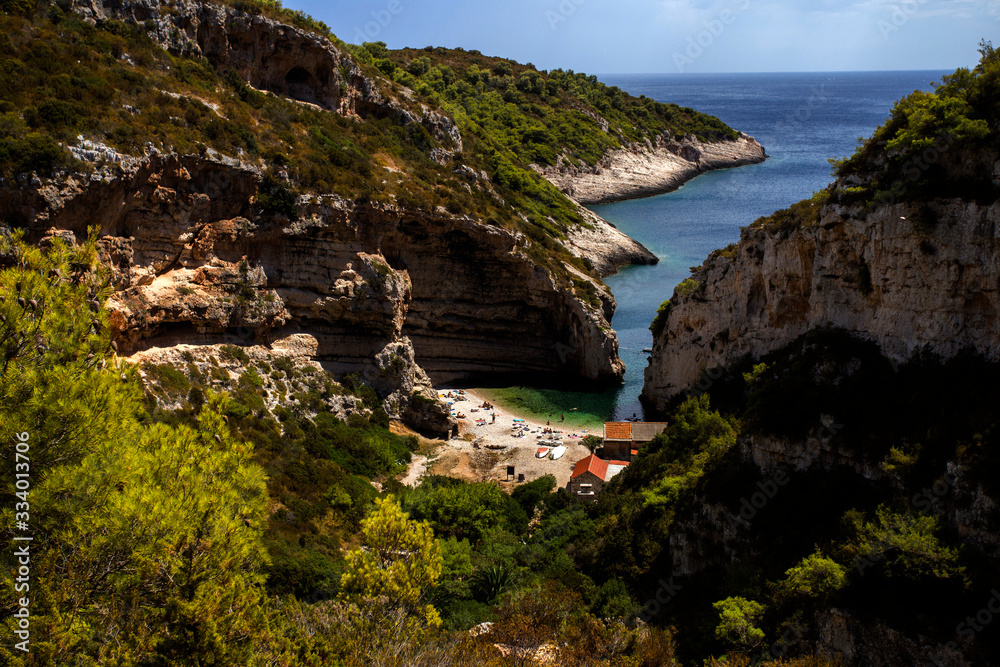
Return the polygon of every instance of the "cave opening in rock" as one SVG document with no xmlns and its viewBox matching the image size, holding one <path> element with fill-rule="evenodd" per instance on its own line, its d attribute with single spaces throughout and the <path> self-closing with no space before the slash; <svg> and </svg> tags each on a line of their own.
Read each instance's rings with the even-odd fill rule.
<svg viewBox="0 0 1000 667">
<path fill-rule="evenodd" d="M 297 66 L 288 71 L 285 77 L 286 88 L 288 96 L 301 101 L 311 102 L 315 102 L 316 79 L 309 71 L 301 67 Z"/>
</svg>

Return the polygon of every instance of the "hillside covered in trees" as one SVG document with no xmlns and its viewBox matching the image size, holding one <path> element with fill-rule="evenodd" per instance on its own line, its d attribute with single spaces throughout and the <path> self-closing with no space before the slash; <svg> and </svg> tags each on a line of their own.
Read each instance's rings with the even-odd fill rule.
<svg viewBox="0 0 1000 667">
<path fill-rule="evenodd" d="M 399 260 L 424 223 L 449 226 L 449 253 L 469 253 L 466 219 L 482 220 L 483 238 L 531 239 L 530 257 L 597 310 L 605 309 L 589 266 L 559 242 L 571 226 L 585 224 L 574 204 L 530 167 L 564 161 L 592 166 L 604 151 L 668 133 L 710 141 L 732 138 L 735 131 L 692 110 L 632 97 L 580 73 L 548 71 L 470 52 L 435 49 L 389 51 L 381 44 L 346 46 L 311 18 L 254 0 L 226 4 L 228 21 L 265 17 L 332 41 L 343 69 L 332 72 L 351 114 L 294 95 L 305 78 L 248 70 L 258 81 L 160 43 L 185 43 L 160 21 L 86 20 L 72 4 L 2 0 L 0 47 L 0 174 L 6 219 L 0 227 L 0 460 L 0 532 L 8 546 L 30 535 L 29 564 L 5 547 L 0 582 L 4 665 L 529 665 L 832 665 L 830 638 L 848 636 L 858 650 L 843 663 L 891 664 L 902 654 L 954 664 L 994 664 L 996 635 L 957 625 L 989 603 L 996 581 L 996 367 L 976 357 L 892 364 L 870 345 L 829 331 L 815 333 L 759 359 L 743 359 L 706 390 L 669 405 L 668 426 L 592 504 L 579 504 L 546 476 L 506 493 L 494 484 L 429 476 L 415 489 L 395 482 L 421 444 L 391 413 L 399 396 L 374 385 L 413 363 L 403 355 L 404 307 L 412 299 Z M 78 174 L 97 184 L 127 159 L 161 152 L 247 168 L 246 206 L 197 227 L 220 230 L 214 242 L 235 254 L 218 300 L 239 314 L 214 333 L 271 336 L 259 319 L 281 296 L 246 255 L 279 237 L 249 238 L 252 227 L 303 239 L 319 223 L 308 209 L 330 201 L 331 219 L 359 200 L 367 216 L 336 220 L 369 231 L 393 206 L 406 212 L 393 222 L 418 228 L 385 255 L 352 246 L 351 265 L 334 272 L 350 329 L 370 328 L 396 347 L 375 348 L 381 365 L 343 373 L 241 340 L 134 366 L 117 353 L 124 324 L 114 294 L 163 277 L 129 272 L 128 254 L 107 233 L 97 227 L 75 234 L 36 234 L 18 205 L 19 190 Z M 909 97 L 840 175 L 890 173 L 898 150 L 922 148 L 943 122 L 973 146 L 995 131 L 997 56 L 989 47 L 979 68 L 952 76 L 935 97 Z M 211 265 L 196 242 L 188 255 L 165 253 L 160 272 Z M 816 443 L 827 458 L 804 470 L 774 453 Z M 895 187 L 888 176 L 829 196 L 869 198 Z M 191 194 L 156 173 L 158 206 Z M 163 314 L 132 292 L 135 319 Z M 434 402 L 409 385 L 411 414 Z M 183 283 L 169 293 L 191 298 L 204 285 Z M 674 298 L 696 298 L 702 285 L 687 283 Z M 360 305 L 387 311 L 368 320 Z"/>
</svg>

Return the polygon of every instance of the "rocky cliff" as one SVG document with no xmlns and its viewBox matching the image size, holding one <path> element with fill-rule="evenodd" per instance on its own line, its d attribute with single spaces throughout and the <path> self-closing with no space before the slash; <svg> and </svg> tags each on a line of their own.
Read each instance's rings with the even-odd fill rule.
<svg viewBox="0 0 1000 667">
<path fill-rule="evenodd" d="M 371 377 L 387 396 L 400 388 L 378 381 L 380 356 L 392 356 L 402 376 L 418 378 L 414 384 L 427 387 L 423 369 L 440 381 L 482 373 L 512 372 L 565 373 L 596 381 L 621 375 L 616 339 L 608 324 L 615 301 L 603 285 L 578 271 L 572 285 L 562 284 L 523 253 L 530 242 L 522 235 L 445 213 L 434 216 L 393 207 L 359 204 L 334 196 L 301 198 L 299 220 L 259 214 L 252 203 L 261 177 L 254 167 L 231 160 L 153 153 L 141 159 L 122 158 L 93 175 L 75 175 L 0 196 L 5 216 L 24 221 L 34 238 L 82 238 L 96 227 L 105 261 L 113 268 L 116 294 L 111 303 L 122 354 L 185 344 L 269 344 L 281 350 L 292 339 L 309 348 L 309 356 L 337 375 L 355 371 Z"/>
<path fill-rule="evenodd" d="M 741 436 L 725 462 L 707 478 L 672 530 L 664 559 L 674 573 L 708 585 L 746 566 L 771 570 L 770 580 L 789 582 L 802 572 L 790 567 L 812 552 L 840 563 L 845 579 L 834 593 L 787 598 L 778 585 L 744 587 L 750 595 L 770 598 L 776 616 L 787 618 L 768 638 L 770 655 L 822 652 L 852 665 L 941 664 L 953 665 L 996 664 L 995 640 L 968 623 L 994 593 L 1000 516 L 997 511 L 995 409 L 977 407 L 981 396 L 991 406 L 1000 360 L 997 309 L 1000 305 L 1000 168 L 995 83 L 1000 59 L 990 45 L 982 45 L 983 62 L 973 72 L 959 71 L 933 94 L 916 94 L 899 102 L 890 119 L 852 157 L 837 166 L 837 180 L 818 195 L 743 228 L 738 242 L 713 253 L 676 289 L 653 323 L 654 345 L 641 398 L 655 410 L 663 411 L 687 396 L 709 393 L 712 405 L 740 418 Z M 895 540 L 902 534 L 912 538 L 923 524 L 923 545 L 945 545 L 956 570 L 901 568 L 892 560 L 910 548 Z M 925 122 L 934 103 L 961 106 L 953 118 Z"/>
<path fill-rule="evenodd" d="M 233 7 L 202 0 L 163 1 L 159 0 L 75 0 L 73 10 L 94 24 L 111 19 L 142 25 L 148 36 L 174 55 L 204 59 L 219 72 L 231 71 L 256 89 L 267 91 L 345 115 L 366 118 L 393 118 L 405 124 L 419 123 L 435 136 L 450 142 L 454 150 L 462 151 L 461 135 L 453 121 L 445 115 L 402 95 L 393 95 L 385 83 L 365 74 L 351 57 L 325 37 L 262 15 L 244 12 Z"/>
<path fill-rule="evenodd" d="M 644 400 L 661 410 L 671 398 L 695 385 L 702 370 L 711 370 L 747 356 L 757 358 L 782 347 L 814 328 L 839 328 L 878 343 L 886 357 L 902 362 L 924 348 L 948 359 L 963 349 L 974 350 L 993 360 L 1000 356 L 1000 339 L 996 327 L 1000 273 L 1000 205 L 957 199 L 937 199 L 924 203 L 900 203 L 867 209 L 863 206 L 813 203 L 790 227 L 764 222 L 744 229 L 737 245 L 714 253 L 673 293 L 645 375 Z"/>
<path fill-rule="evenodd" d="M 692 136 L 679 138 L 662 134 L 656 140 L 630 144 L 622 148 L 608 151 L 596 165 L 572 165 L 561 157 L 555 166 L 536 169 L 566 194 L 582 204 L 594 204 L 655 195 L 675 190 L 689 180 L 709 170 L 729 168 L 762 162 L 766 159 L 764 147 L 751 137 L 742 133 L 737 139 L 705 143 Z"/>
<path fill-rule="evenodd" d="M 117 291 L 111 302 L 120 353 L 233 343 L 250 347 L 261 345 L 318 361 L 337 376 L 357 371 L 387 399 L 386 410 L 400 416 L 412 407 L 403 395 L 416 389 L 428 396 L 429 380 L 446 381 L 498 373 L 551 373 L 593 382 L 615 381 L 624 373 L 610 321 L 616 304 L 601 281 L 545 249 L 518 230 L 459 210 L 397 202 L 395 196 L 301 195 L 277 212 L 262 205 L 262 185 L 267 177 L 291 194 L 289 176 L 262 157 L 229 157 L 204 146 L 194 154 L 150 145 L 140 154 L 125 154 L 91 136 L 67 145 L 79 164 L 48 177 L 23 177 L 5 182 L 0 190 L 0 215 L 39 241 L 59 237 L 78 240 L 95 229 Z M 346 52 L 328 39 L 273 19 L 206 2 L 85 2 L 76 3 L 74 10 L 95 25 L 117 20 L 136 26 L 177 57 L 197 58 L 259 90 L 298 101 L 308 113 L 329 113 L 346 119 L 341 125 L 368 123 L 409 131 L 417 125 L 433 138 L 432 159 L 443 172 L 464 178 L 466 192 L 479 191 L 506 207 L 485 173 L 461 164 L 462 136 L 450 118 L 405 89 L 365 72 Z M 655 260 L 647 251 L 595 216 L 590 216 L 567 247 L 606 274 L 626 262 Z M 402 171 L 387 157 L 386 178 Z"/>
</svg>

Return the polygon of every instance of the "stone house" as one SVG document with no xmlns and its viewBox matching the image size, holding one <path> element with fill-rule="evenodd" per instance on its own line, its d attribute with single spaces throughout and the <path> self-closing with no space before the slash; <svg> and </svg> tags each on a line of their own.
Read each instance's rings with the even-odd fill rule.
<svg viewBox="0 0 1000 667">
<path fill-rule="evenodd" d="M 655 436 L 663 432 L 668 424 L 664 422 L 612 422 L 604 424 L 603 453 L 605 458 L 630 461 L 643 444 L 650 442 Z"/>
<path fill-rule="evenodd" d="M 614 460 L 604 461 L 593 454 L 578 462 L 575 466 L 568 485 L 568 489 L 573 496 L 582 500 L 594 500 L 603 487 L 604 484 L 620 472 L 628 465 L 628 461 Z"/>
</svg>

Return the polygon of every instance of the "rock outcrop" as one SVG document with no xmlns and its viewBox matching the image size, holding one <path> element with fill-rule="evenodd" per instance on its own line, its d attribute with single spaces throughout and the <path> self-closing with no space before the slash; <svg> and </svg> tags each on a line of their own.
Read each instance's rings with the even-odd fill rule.
<svg viewBox="0 0 1000 667">
<path fill-rule="evenodd" d="M 603 276 L 611 275 L 623 266 L 656 264 L 660 259 L 641 244 L 626 235 L 609 222 L 580 205 L 579 211 L 586 224 L 574 227 L 567 231 L 567 238 L 564 244 L 574 255 L 584 258 L 592 262 L 594 268 Z"/>
<path fill-rule="evenodd" d="M 27 230 L 29 239 L 82 239 L 95 227 L 116 291 L 110 303 L 120 352 L 129 355 L 194 345 L 210 349 L 226 343 L 276 350 L 291 346 L 338 377 L 355 372 L 378 391 L 387 412 L 427 431 L 442 432 L 448 429 L 447 413 L 439 413 L 429 383 L 502 373 L 554 374 L 589 382 L 617 381 L 624 371 L 610 323 L 616 303 L 602 282 L 568 265 L 542 265 L 532 259 L 533 242 L 523 234 L 440 208 L 434 213 L 322 194 L 299 197 L 297 219 L 263 212 L 255 200 L 267 165 L 228 157 L 209 149 L 193 155 L 147 146 L 144 155 L 124 155 L 92 138 L 79 137 L 70 152 L 93 167 L 89 172 L 63 173 L 45 181 L 36 177 L 0 187 L 0 217 Z M 348 53 L 326 38 L 257 14 L 199 0 L 76 0 L 74 11 L 93 23 L 115 20 L 136 24 L 171 53 L 205 58 L 217 71 L 246 81 L 250 86 L 362 122 L 390 117 L 396 125 L 420 124 L 439 141 L 432 158 L 467 170 L 475 180 L 487 176 L 460 163 L 462 137 L 451 118 L 419 102 L 412 92 L 365 74 Z M 594 215 L 585 234 L 571 233 L 566 245 L 607 274 L 626 262 L 656 260 L 652 255 Z"/>
<path fill-rule="evenodd" d="M 818 211 L 817 220 L 793 227 L 769 229 L 765 224 L 745 228 L 737 245 L 714 253 L 674 293 L 645 374 L 644 401 L 661 410 L 670 399 L 694 385 L 704 369 L 712 370 L 747 356 L 755 358 L 783 347 L 813 328 L 839 328 L 876 343 L 888 358 L 902 362 L 923 349 L 947 359 L 968 348 L 990 359 L 1000 359 L 1000 337 L 996 325 L 1000 296 L 1000 207 L 995 203 L 980 203 L 957 199 L 938 200 L 919 204 L 892 204 L 867 211 L 861 206 L 824 205 Z"/>
<path fill-rule="evenodd" d="M 765 150 L 757 141 L 742 133 L 737 139 L 710 143 L 701 142 L 695 137 L 676 138 L 668 135 L 661 135 L 656 142 L 635 143 L 606 153 L 595 166 L 572 166 L 561 158 L 555 166 L 536 169 L 563 192 L 581 204 L 595 204 L 649 196 L 674 190 L 693 178 L 707 171 L 763 162 L 766 158 Z"/>
<path fill-rule="evenodd" d="M 242 12 L 233 7 L 200 0 L 75 0 L 73 10 L 91 22 L 115 19 L 143 25 L 150 37 L 173 54 L 203 57 L 219 72 L 230 71 L 253 87 L 350 116 L 365 118 L 393 117 L 404 124 L 417 123 L 458 152 L 462 150 L 461 134 L 450 117 L 411 100 L 408 95 L 394 96 L 380 82 L 365 75 L 352 58 L 324 37 L 261 15 Z"/>
<path fill-rule="evenodd" d="M 573 269 L 573 282 L 560 281 L 526 255 L 530 242 L 523 235 L 446 213 L 431 215 L 386 205 L 357 204 L 336 196 L 302 197 L 298 221 L 261 215 L 252 204 L 261 177 L 256 167 L 221 158 L 152 153 L 142 158 L 119 161 L 89 175 L 79 174 L 0 194 L 0 209 L 6 218 L 20 221 L 34 240 L 56 237 L 81 239 L 96 226 L 104 259 L 111 268 L 117 292 L 111 304 L 121 351 L 130 354 L 147 348 L 192 344 L 272 344 L 305 334 L 312 342 L 312 358 L 337 375 L 358 371 L 385 395 L 391 414 L 404 414 L 413 407 L 401 398 L 416 387 L 425 387 L 424 369 L 437 381 L 485 373 L 556 373 L 597 381 L 617 379 L 624 372 L 609 323 L 615 300 L 601 283 Z M 382 381 L 393 366 L 411 369 L 408 382 Z"/>
</svg>

